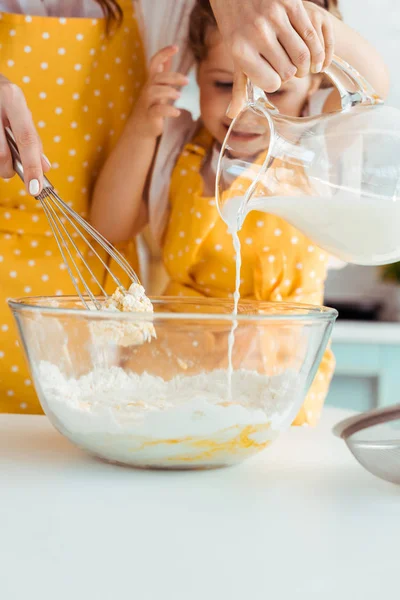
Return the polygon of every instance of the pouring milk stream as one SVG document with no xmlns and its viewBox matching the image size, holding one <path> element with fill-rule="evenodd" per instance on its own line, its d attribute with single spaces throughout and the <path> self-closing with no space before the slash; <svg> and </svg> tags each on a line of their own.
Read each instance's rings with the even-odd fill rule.
<svg viewBox="0 0 400 600">
<path fill-rule="evenodd" d="M 261 90 L 248 83 L 248 103 L 232 122 L 220 152 L 216 182 L 216 197 L 218 209 L 232 236 L 236 255 L 236 288 L 234 298 L 234 315 L 238 311 L 241 257 L 238 233 L 247 215 L 255 210 L 279 216 L 298 229 L 322 249 L 346 262 L 363 265 L 382 265 L 400 260 L 400 111 L 383 105 L 371 87 L 350 65 L 335 56 L 327 75 L 340 93 L 342 110 L 314 117 L 298 118 L 282 116 Z M 232 356 L 237 320 L 233 325 L 229 338 L 229 380 L 232 373 Z M 257 132 L 251 141 L 241 142 L 241 136 L 235 136 L 235 130 Z"/>
</svg>

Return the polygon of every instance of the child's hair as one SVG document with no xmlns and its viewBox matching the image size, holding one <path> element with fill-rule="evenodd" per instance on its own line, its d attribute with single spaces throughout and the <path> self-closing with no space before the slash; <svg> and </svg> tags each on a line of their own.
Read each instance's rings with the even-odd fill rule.
<svg viewBox="0 0 400 600">
<path fill-rule="evenodd" d="M 119 25 L 121 24 L 123 17 L 123 12 L 117 0 L 95 0 L 100 6 L 103 12 L 107 25 L 108 30 L 112 24 Z"/>
<path fill-rule="evenodd" d="M 211 30 L 216 28 L 217 24 L 209 0 L 197 0 L 190 17 L 189 32 L 189 44 L 196 61 L 200 62 L 207 57 L 208 47 L 208 35 Z M 338 18 L 342 18 L 338 5 L 339 0 L 309 0 L 312 2 L 325 9 Z"/>
</svg>

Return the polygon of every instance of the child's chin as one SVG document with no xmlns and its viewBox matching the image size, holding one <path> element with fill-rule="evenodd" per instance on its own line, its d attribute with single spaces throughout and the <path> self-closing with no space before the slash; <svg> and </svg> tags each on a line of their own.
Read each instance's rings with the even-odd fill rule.
<svg viewBox="0 0 400 600">
<path fill-rule="evenodd" d="M 244 159 L 248 161 L 255 158 L 262 153 L 267 151 L 268 146 L 265 141 L 252 139 L 254 140 L 244 141 L 241 143 L 235 143 L 235 147 L 230 147 L 229 152 L 229 157 L 237 159 Z"/>
<path fill-rule="evenodd" d="M 235 135 L 232 131 L 229 138 L 229 143 L 226 151 L 230 158 L 240 159 L 244 159 L 248 160 L 252 158 L 256 158 L 260 153 L 267 151 L 269 144 L 269 135 L 264 134 L 260 135 Z M 211 132 L 216 143 L 216 148 L 220 150 L 225 140 L 227 131 L 219 132 L 216 135 Z"/>
</svg>

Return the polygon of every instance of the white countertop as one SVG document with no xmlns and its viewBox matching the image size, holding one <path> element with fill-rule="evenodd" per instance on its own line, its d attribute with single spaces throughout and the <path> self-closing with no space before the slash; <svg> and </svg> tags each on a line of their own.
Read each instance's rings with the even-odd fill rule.
<svg viewBox="0 0 400 600">
<path fill-rule="evenodd" d="M 334 326 L 332 336 L 333 342 L 340 343 L 359 343 L 391 345 L 400 345 L 400 323 L 396 322 L 385 322 L 351 321 L 339 320 Z"/>
<path fill-rule="evenodd" d="M 361 468 L 341 441 L 331 435 L 331 426 L 349 413 L 327 408 L 318 429 L 293 429 L 260 455 L 238 467 L 210 472 L 146 472 L 108 465 L 88 457 L 53 430 L 45 417 L 0 415 L 0 600 L 251 600 L 304 600 L 373 600 L 397 597 L 400 526 L 400 488 L 376 479 Z"/>
</svg>

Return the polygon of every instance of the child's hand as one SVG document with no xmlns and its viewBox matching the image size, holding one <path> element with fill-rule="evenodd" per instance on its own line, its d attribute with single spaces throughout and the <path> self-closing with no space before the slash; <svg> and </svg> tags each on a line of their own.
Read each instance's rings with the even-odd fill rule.
<svg viewBox="0 0 400 600">
<path fill-rule="evenodd" d="M 135 124 L 135 130 L 139 135 L 156 138 L 162 134 L 164 125 L 165 118 L 170 117 L 178 117 L 181 111 L 172 105 L 180 96 L 180 92 L 177 88 L 187 85 L 189 79 L 180 73 L 171 72 L 171 60 L 178 50 L 177 46 L 169 46 L 161 50 L 153 56 L 150 62 L 149 73 L 149 78 L 140 95 L 131 117 Z"/>
<path fill-rule="evenodd" d="M 317 34 L 325 53 L 325 59 L 323 65 L 323 70 L 327 68 L 331 64 L 334 52 L 335 41 L 334 36 L 334 28 L 333 21 L 334 17 L 326 10 L 312 2 L 308 1 L 304 1 L 303 3 L 309 18 Z"/>
</svg>

